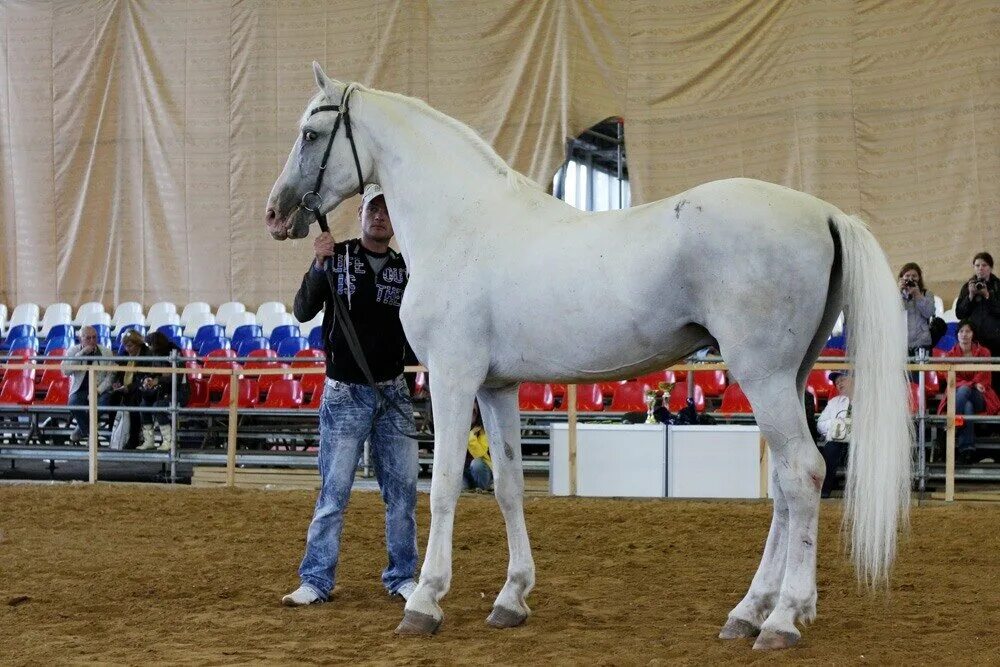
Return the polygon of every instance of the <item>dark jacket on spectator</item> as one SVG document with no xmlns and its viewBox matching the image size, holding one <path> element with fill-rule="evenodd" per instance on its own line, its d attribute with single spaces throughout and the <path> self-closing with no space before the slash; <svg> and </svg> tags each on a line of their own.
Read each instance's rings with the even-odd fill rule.
<svg viewBox="0 0 1000 667">
<path fill-rule="evenodd" d="M 993 356 L 1000 356 L 1000 279 L 995 275 L 991 275 L 987 283 L 987 288 L 990 294 L 989 300 L 978 296 L 973 299 L 969 298 L 968 284 L 963 284 L 959 296 L 955 311 L 958 318 L 971 320 L 976 329 L 976 337 L 978 341 L 989 349 Z"/>
</svg>

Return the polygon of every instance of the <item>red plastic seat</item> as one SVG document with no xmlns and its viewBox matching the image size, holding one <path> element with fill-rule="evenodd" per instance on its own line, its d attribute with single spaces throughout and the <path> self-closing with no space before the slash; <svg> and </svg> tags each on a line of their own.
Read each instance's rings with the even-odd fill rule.
<svg viewBox="0 0 1000 667">
<path fill-rule="evenodd" d="M 189 396 L 186 407 L 193 408 L 204 408 L 209 407 L 210 401 L 210 395 L 207 380 L 199 379 L 191 379 L 189 375 L 188 386 L 189 384 Z"/>
<path fill-rule="evenodd" d="M 597 383 L 601 390 L 604 396 L 613 396 L 617 388 L 625 383 L 627 381 L 612 381 L 610 382 L 601 382 Z"/>
<path fill-rule="evenodd" d="M 230 379 L 230 375 L 224 374 L 212 374 L 207 376 L 208 387 L 210 394 L 214 395 L 224 391 L 228 387 Z M 232 369 L 241 370 L 240 364 L 236 362 L 217 359 L 215 360 L 207 360 L 203 366 L 204 369 Z M 218 350 L 220 353 L 224 350 Z"/>
<path fill-rule="evenodd" d="M 599 384 L 586 384 L 577 386 L 577 391 L 576 410 L 583 412 L 595 412 L 604 410 L 604 397 Z"/>
<path fill-rule="evenodd" d="M 22 377 L 34 380 L 34 368 L 10 368 L 9 365 L 19 365 L 30 364 L 30 358 L 33 353 L 30 349 L 20 349 L 10 352 L 10 359 L 4 362 L 4 371 L 0 383 L 4 382 L 15 377 Z"/>
<path fill-rule="evenodd" d="M 817 397 L 823 399 L 829 399 L 836 394 L 836 388 L 834 383 L 829 380 L 829 370 L 815 369 L 810 372 L 806 382 L 807 386 L 813 388 Z"/>
<path fill-rule="evenodd" d="M 551 386 L 547 384 L 527 383 L 521 383 L 519 390 L 519 406 L 521 411 L 550 411 L 554 409 L 554 398 L 552 392 Z"/>
<path fill-rule="evenodd" d="M 845 357 L 846 355 L 845 350 L 838 348 L 823 348 L 821 351 L 819 356 L 824 357 Z"/>
<path fill-rule="evenodd" d="M 268 393 L 273 385 L 280 380 L 293 380 L 292 374 L 265 374 L 257 375 L 247 374 L 253 379 L 257 381 L 259 390 L 264 394 Z M 289 368 L 288 364 L 270 361 L 248 361 L 243 367 L 244 370 Z"/>
<path fill-rule="evenodd" d="M 677 376 L 673 371 L 665 370 L 658 370 L 660 371 L 651 372 L 637 378 L 636 381 L 647 384 L 652 389 L 658 388 L 659 383 L 664 382 L 668 383 L 677 381 Z"/>
<path fill-rule="evenodd" d="M 304 403 L 301 407 L 312 409 L 318 409 L 321 407 L 321 403 L 323 394 L 322 384 L 319 389 L 313 392 L 308 401 L 308 403 Z"/>
<path fill-rule="evenodd" d="M 257 381 L 253 379 L 239 379 L 237 389 L 237 407 L 242 408 L 249 408 L 253 407 L 258 403 L 259 395 L 259 389 Z M 214 408 L 228 408 L 230 399 L 229 394 L 229 380 L 227 376 L 224 389 L 221 398 L 210 405 Z"/>
<path fill-rule="evenodd" d="M 943 350 L 941 350 L 936 347 L 932 349 L 932 357 L 936 358 L 939 357 L 943 357 L 947 356 L 947 351 Z"/>
<path fill-rule="evenodd" d="M 31 404 L 34 398 L 34 381 L 29 377 L 22 375 L 13 375 L 2 382 L 0 386 L 0 404 L 9 405 L 26 405 Z"/>
<path fill-rule="evenodd" d="M 566 394 L 567 389 L 567 385 L 564 383 L 554 383 L 550 385 L 552 389 L 554 399 L 558 401 L 564 399 Z"/>
<path fill-rule="evenodd" d="M 300 382 L 304 395 L 311 399 L 314 394 L 322 394 L 326 377 L 325 373 L 306 373 L 301 376 Z"/>
<path fill-rule="evenodd" d="M 722 396 L 726 388 L 727 384 L 725 372 L 720 370 L 713 371 L 696 371 L 693 373 L 694 379 L 694 383 L 702 389 L 704 396 L 709 397 L 718 397 Z"/>
<path fill-rule="evenodd" d="M 810 386 L 806 386 L 805 390 L 806 394 L 812 397 L 814 413 L 819 411 L 819 403 L 818 398 L 814 389 Z"/>
<path fill-rule="evenodd" d="M 942 391 L 942 386 L 941 379 L 936 371 L 925 371 L 925 391 L 927 396 L 935 396 Z"/>
<path fill-rule="evenodd" d="M 325 353 L 321 350 L 308 348 L 298 351 L 295 355 L 295 360 L 290 364 L 293 369 L 325 367 Z M 294 379 L 304 382 L 307 375 L 300 372 L 294 373 Z"/>
<path fill-rule="evenodd" d="M 265 401 L 257 406 L 265 408 L 297 408 L 302 405 L 304 398 L 304 394 L 302 386 L 298 380 L 288 379 L 283 379 L 273 382 L 267 394 Z"/>
<path fill-rule="evenodd" d="M 909 405 L 911 414 L 915 414 L 918 412 L 919 404 L 919 385 L 916 383 L 910 382 Z"/>
<path fill-rule="evenodd" d="M 723 414 L 752 413 L 752 408 L 748 399 L 737 382 L 728 386 L 723 395 L 719 413 Z"/>
<path fill-rule="evenodd" d="M 43 369 L 36 382 L 36 391 L 47 392 L 52 384 L 67 377 L 59 367 Z M 58 366 L 59 361 L 55 359 L 43 359 L 42 362 L 45 365 L 53 365 Z"/>
<path fill-rule="evenodd" d="M 416 373 L 414 381 L 414 389 L 413 398 L 422 398 L 428 390 L 427 383 L 427 374 L 422 371 L 417 373 Z M 303 379 L 305 381 L 305 375 Z"/>
<path fill-rule="evenodd" d="M 676 413 L 683 409 L 687 406 L 688 388 L 687 382 L 678 382 L 674 387 L 670 397 L 669 406 L 670 411 Z M 696 412 L 703 412 L 705 409 L 705 400 L 704 393 L 700 386 L 695 383 L 693 398 Z"/>
<path fill-rule="evenodd" d="M 44 399 L 38 404 L 43 405 L 57 405 L 59 406 L 68 404 L 69 394 L 71 386 L 71 378 L 65 377 L 54 379 L 48 387 Z"/>
<path fill-rule="evenodd" d="M 645 400 L 645 392 L 650 388 L 648 384 L 636 381 L 631 381 L 620 385 L 615 388 L 610 408 L 611 411 L 620 412 L 625 412 L 642 410 L 646 410 L 647 406 Z"/>
</svg>

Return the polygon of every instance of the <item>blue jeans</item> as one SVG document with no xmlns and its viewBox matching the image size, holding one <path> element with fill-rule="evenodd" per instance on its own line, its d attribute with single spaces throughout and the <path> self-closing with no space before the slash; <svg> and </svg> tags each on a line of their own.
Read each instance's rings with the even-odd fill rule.
<svg viewBox="0 0 1000 667">
<path fill-rule="evenodd" d="M 89 429 L 89 409 L 82 410 L 71 410 L 72 415 L 76 418 L 78 426 L 84 437 L 88 437 Z M 89 408 L 89 396 L 88 391 L 78 391 L 69 396 L 68 405 L 73 406 L 83 406 Z M 114 394 L 110 390 L 100 393 L 96 404 L 100 407 L 105 407 L 114 404 L 113 398 Z"/>
<path fill-rule="evenodd" d="M 965 415 L 974 415 L 985 410 L 985 398 L 974 386 L 966 385 L 956 389 L 956 414 Z M 975 449 L 975 442 L 974 423 L 968 422 L 958 429 L 958 438 L 957 447 L 958 451 Z"/>
<path fill-rule="evenodd" d="M 386 507 L 385 536 L 389 562 L 382 574 L 382 581 L 389 593 L 395 593 L 401 585 L 415 578 L 417 565 L 416 522 L 416 486 L 419 467 L 417 442 L 404 434 L 413 432 L 412 406 L 405 382 L 401 376 L 394 380 L 378 384 L 386 399 L 397 404 L 400 410 L 389 407 L 373 422 L 376 400 L 370 386 L 326 380 L 320 411 L 320 434 L 319 465 L 321 488 L 307 535 L 307 546 L 299 571 L 302 584 L 310 586 L 322 599 L 328 599 L 334 585 L 340 549 L 343 519 L 365 440 L 369 440 L 375 473 Z"/>
<path fill-rule="evenodd" d="M 482 458 L 476 458 L 471 461 L 464 471 L 464 480 L 467 488 L 488 490 L 492 484 L 493 478 L 492 471 Z"/>
</svg>

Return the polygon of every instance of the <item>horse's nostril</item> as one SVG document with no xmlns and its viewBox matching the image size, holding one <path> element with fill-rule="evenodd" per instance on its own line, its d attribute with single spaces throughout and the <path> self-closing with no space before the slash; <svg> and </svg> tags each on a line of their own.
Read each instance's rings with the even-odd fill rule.
<svg viewBox="0 0 1000 667">
<path fill-rule="evenodd" d="M 273 222 L 276 217 L 276 213 L 273 207 L 269 207 L 266 212 L 266 220 L 269 222 Z"/>
</svg>

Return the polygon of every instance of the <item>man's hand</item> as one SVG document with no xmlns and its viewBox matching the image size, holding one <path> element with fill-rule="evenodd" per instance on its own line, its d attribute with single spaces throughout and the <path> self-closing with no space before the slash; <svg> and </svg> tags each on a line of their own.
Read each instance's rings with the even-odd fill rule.
<svg viewBox="0 0 1000 667">
<path fill-rule="evenodd" d="M 323 268 L 326 259 L 334 255 L 334 248 L 335 242 L 332 236 L 329 232 L 322 232 L 316 237 L 314 241 L 315 260 L 317 268 Z"/>
</svg>

